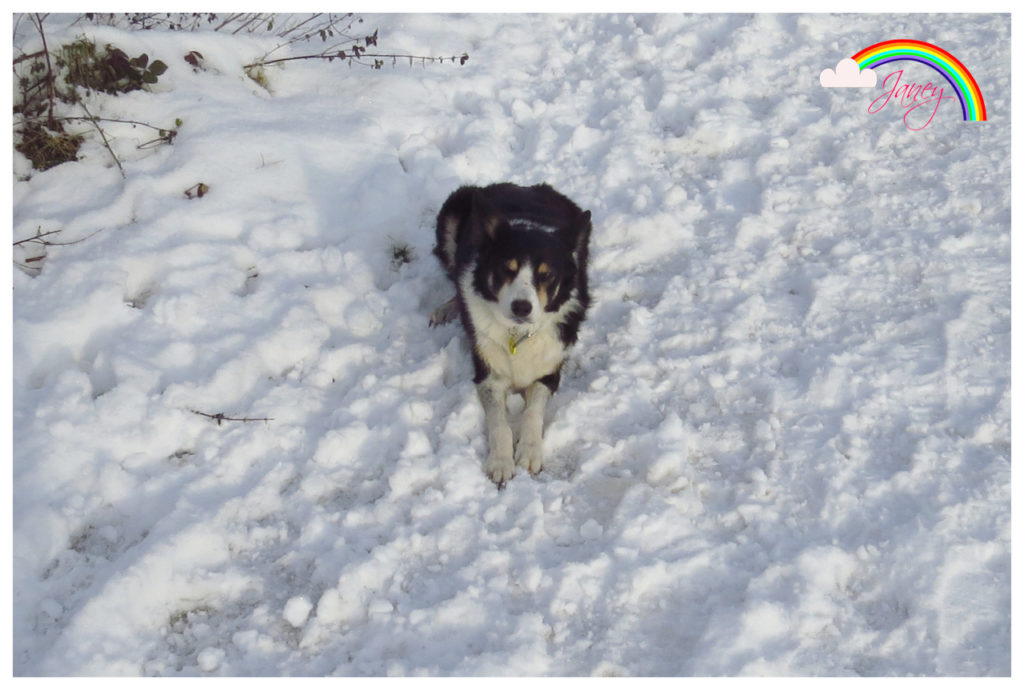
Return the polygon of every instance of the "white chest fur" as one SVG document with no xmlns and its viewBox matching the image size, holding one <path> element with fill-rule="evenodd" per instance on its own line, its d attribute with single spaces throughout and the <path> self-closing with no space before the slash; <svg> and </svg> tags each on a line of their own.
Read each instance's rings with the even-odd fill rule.
<svg viewBox="0 0 1024 690">
<path fill-rule="evenodd" d="M 556 371 L 564 359 L 565 351 L 555 329 L 552 325 L 540 329 L 532 335 L 517 344 L 513 355 L 509 343 L 509 338 L 517 338 L 509 335 L 506 328 L 492 333 L 489 329 L 477 329 L 477 341 L 475 345 L 477 351 L 494 375 L 509 381 L 512 387 L 521 391 L 537 380 Z"/>
</svg>

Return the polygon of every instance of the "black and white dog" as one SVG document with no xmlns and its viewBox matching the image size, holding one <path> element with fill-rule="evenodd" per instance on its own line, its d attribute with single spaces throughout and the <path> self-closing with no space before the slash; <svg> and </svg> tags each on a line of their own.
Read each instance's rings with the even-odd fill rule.
<svg viewBox="0 0 1024 690">
<path fill-rule="evenodd" d="M 500 487 L 514 475 L 517 464 L 536 475 L 543 467 L 542 438 L 546 403 L 559 386 L 561 368 L 589 305 L 587 278 L 588 243 L 591 231 L 591 215 L 546 184 L 524 187 L 506 183 L 482 187 L 463 187 L 454 192 L 443 205 L 437 219 L 437 245 L 433 251 L 456 288 L 456 296 L 437 309 L 431 317 L 431 325 L 444 323 L 459 315 L 472 344 L 477 392 L 484 409 L 489 455 L 484 469 Z M 514 445 L 505 402 L 510 391 L 521 393 L 526 397 L 518 442 Z"/>
</svg>

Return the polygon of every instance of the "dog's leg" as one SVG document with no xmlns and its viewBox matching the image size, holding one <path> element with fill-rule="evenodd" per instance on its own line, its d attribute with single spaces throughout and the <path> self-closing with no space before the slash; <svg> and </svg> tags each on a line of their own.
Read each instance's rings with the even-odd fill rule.
<svg viewBox="0 0 1024 690">
<path fill-rule="evenodd" d="M 458 316 L 458 305 L 457 296 L 454 296 L 436 309 L 435 309 L 430 318 L 429 325 L 432 327 L 444 324 L 450 322 Z"/>
<path fill-rule="evenodd" d="M 526 404 L 522 416 L 520 434 L 515 453 L 516 464 L 527 469 L 532 475 L 540 472 L 543 466 L 542 437 L 545 411 L 547 403 L 552 394 L 548 386 L 539 381 L 532 384 L 526 389 L 525 396 Z"/>
<path fill-rule="evenodd" d="M 507 385 L 496 383 L 493 377 L 489 377 L 477 385 L 477 392 L 485 413 L 485 424 L 489 453 L 484 470 L 500 488 L 514 475 L 513 449 L 512 431 L 507 418 Z"/>
</svg>

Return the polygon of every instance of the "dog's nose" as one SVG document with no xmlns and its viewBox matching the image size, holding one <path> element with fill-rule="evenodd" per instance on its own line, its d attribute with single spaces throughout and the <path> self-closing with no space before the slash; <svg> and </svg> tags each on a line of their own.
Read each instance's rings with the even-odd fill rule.
<svg viewBox="0 0 1024 690">
<path fill-rule="evenodd" d="M 523 318 L 527 317 L 530 313 L 532 309 L 532 306 L 530 302 L 526 300 L 514 300 L 511 304 L 511 311 L 516 317 Z"/>
</svg>

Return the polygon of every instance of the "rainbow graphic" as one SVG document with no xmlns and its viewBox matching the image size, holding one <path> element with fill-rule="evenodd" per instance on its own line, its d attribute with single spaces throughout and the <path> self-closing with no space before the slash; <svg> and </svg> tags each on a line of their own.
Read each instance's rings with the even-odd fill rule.
<svg viewBox="0 0 1024 690">
<path fill-rule="evenodd" d="M 862 50 L 852 56 L 861 69 L 876 68 L 887 63 L 904 60 L 915 61 L 935 69 L 948 81 L 955 91 L 960 103 L 965 121 L 985 121 L 988 117 L 980 88 L 971 74 L 958 59 L 943 49 L 929 43 L 908 39 L 897 39 L 880 42 Z"/>
</svg>

